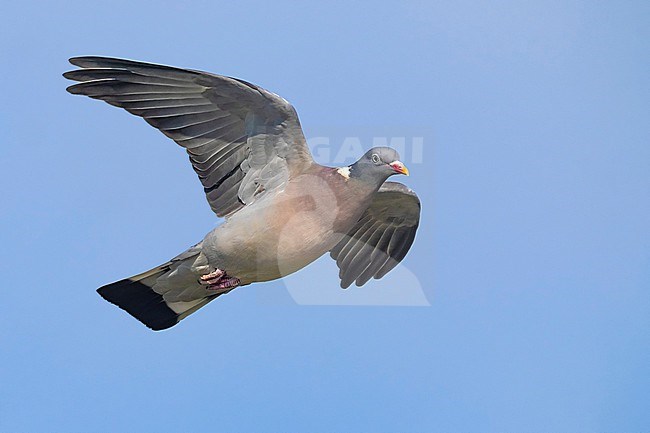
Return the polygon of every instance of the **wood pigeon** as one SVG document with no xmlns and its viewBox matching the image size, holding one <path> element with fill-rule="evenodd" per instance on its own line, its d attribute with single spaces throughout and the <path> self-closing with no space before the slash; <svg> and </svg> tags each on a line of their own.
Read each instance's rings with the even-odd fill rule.
<svg viewBox="0 0 650 433">
<path fill-rule="evenodd" d="M 169 328 L 219 296 L 241 286 L 278 279 L 297 271 L 328 252 L 337 263 L 342 287 L 365 284 L 371 277 L 381 278 L 403 259 L 413 242 L 419 222 L 420 201 L 414 192 L 402 184 L 386 181 L 392 174 L 409 174 L 397 152 L 389 147 L 377 147 L 370 150 L 355 163 L 347 167 L 333 168 L 320 165 L 312 159 L 294 107 L 282 97 L 243 80 L 204 72 L 107 57 L 75 57 L 69 61 L 80 69 L 64 73 L 64 77 L 79 82 L 67 88 L 68 92 L 102 100 L 142 118 L 185 149 L 204 189 L 209 205 L 217 216 L 226 219 L 200 242 L 169 261 L 148 271 L 97 289 L 103 298 L 123 309 L 154 331 Z"/>
</svg>

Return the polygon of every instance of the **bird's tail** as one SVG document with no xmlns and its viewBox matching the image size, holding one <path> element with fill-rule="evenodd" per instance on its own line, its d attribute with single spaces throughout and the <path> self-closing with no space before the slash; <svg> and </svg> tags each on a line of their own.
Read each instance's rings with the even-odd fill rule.
<svg viewBox="0 0 650 433">
<path fill-rule="evenodd" d="M 178 300 L 170 301 L 174 296 L 163 296 L 158 288 L 161 280 L 166 280 L 168 275 L 177 268 L 177 263 L 172 261 L 140 274 L 100 287 L 97 291 L 104 299 L 116 305 L 153 330 L 161 330 L 169 328 L 175 325 L 181 320 L 205 305 L 218 296 L 218 294 L 201 297 L 190 300 Z M 183 289 L 182 288 L 173 290 L 178 292 Z M 154 290 L 155 285 L 158 291 Z"/>
</svg>

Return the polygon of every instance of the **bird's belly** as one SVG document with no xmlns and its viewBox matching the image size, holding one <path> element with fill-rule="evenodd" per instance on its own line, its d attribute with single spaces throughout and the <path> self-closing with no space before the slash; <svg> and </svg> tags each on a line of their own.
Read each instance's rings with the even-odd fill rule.
<svg viewBox="0 0 650 433">
<path fill-rule="evenodd" d="M 323 220 L 323 216 L 315 212 L 299 212 L 289 216 L 284 212 L 280 213 L 277 209 L 268 209 L 264 212 L 259 211 L 255 218 L 232 218 L 209 234 L 204 243 L 204 251 L 212 267 L 225 270 L 229 275 L 239 278 L 243 284 L 277 279 L 293 273 L 309 264 L 331 249 L 341 239 L 342 235 L 334 231 L 333 225 Z"/>
</svg>

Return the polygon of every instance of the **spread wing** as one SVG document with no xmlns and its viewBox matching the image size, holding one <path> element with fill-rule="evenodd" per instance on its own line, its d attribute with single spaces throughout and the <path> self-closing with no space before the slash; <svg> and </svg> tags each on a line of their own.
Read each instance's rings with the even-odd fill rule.
<svg viewBox="0 0 650 433">
<path fill-rule="evenodd" d="M 72 64 L 81 68 L 64 74 L 66 78 L 81 82 L 67 88 L 70 93 L 85 95 L 124 109 L 142 118 L 185 149 L 202 184 L 212 210 L 219 216 L 228 216 L 264 194 L 281 189 L 289 178 L 302 172 L 313 163 L 294 108 L 284 99 L 255 85 L 233 78 L 202 72 L 113 58 L 97 57 L 80 57 L 69 59 Z"/>
<path fill-rule="evenodd" d="M 335 259 L 340 270 L 341 287 L 346 288 L 356 281 L 356 286 L 362 286 L 372 277 L 380 279 L 396 266 L 405 256 L 413 243 L 419 223 L 420 213 L 420 202 L 416 194 L 404 185 L 396 182 L 385 182 L 376 194 L 371 204 L 351 231 L 330 252 L 331 257 Z"/>
</svg>

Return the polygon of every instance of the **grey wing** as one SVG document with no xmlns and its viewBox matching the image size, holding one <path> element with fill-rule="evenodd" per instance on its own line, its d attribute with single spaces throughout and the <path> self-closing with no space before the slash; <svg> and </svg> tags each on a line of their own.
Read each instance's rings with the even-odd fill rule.
<svg viewBox="0 0 650 433">
<path fill-rule="evenodd" d="M 380 279 L 401 262 L 412 245 L 419 223 L 421 206 L 417 195 L 403 184 L 395 182 L 385 182 L 376 194 L 371 204 L 351 231 L 330 252 L 331 257 L 336 261 L 340 271 L 341 287 L 346 288 L 356 281 L 356 286 L 362 286 L 372 277 Z"/>
<path fill-rule="evenodd" d="M 248 82 L 228 77 L 197 71 L 120 59 L 100 57 L 76 57 L 69 61 L 80 69 L 64 73 L 65 78 L 81 82 L 67 88 L 70 93 L 85 95 L 124 109 L 142 118 L 184 148 L 202 184 L 212 210 L 219 216 L 229 216 L 264 193 L 282 188 L 287 179 L 305 170 L 313 161 L 305 140 L 294 108 L 283 98 Z"/>
</svg>

